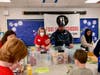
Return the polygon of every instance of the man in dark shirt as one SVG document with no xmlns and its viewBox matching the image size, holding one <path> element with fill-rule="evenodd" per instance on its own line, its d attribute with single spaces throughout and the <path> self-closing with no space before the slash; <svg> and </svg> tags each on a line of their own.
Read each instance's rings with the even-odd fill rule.
<svg viewBox="0 0 100 75">
<path fill-rule="evenodd" d="M 61 15 L 57 17 L 57 21 L 58 27 L 56 31 L 52 34 L 50 38 L 51 39 L 51 43 L 52 41 L 54 45 L 57 46 L 63 46 L 64 45 L 69 48 L 73 48 L 73 39 L 71 33 L 65 29 L 65 27 L 68 23 L 68 18 L 65 16 Z"/>
</svg>

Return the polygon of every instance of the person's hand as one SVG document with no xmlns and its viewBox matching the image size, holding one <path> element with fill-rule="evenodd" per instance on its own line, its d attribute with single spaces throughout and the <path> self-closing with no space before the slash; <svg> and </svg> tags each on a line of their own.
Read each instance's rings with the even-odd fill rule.
<svg viewBox="0 0 100 75">
<path fill-rule="evenodd" d="M 46 39 L 48 40 L 45 40 L 45 44 L 49 44 L 50 43 L 50 39 Z"/>
<path fill-rule="evenodd" d="M 91 44 L 88 46 L 93 47 L 93 45 Z"/>
<path fill-rule="evenodd" d="M 41 48 L 45 48 L 45 46 L 43 45 L 41 45 Z"/>
<path fill-rule="evenodd" d="M 45 49 L 48 50 L 49 48 L 49 46 L 46 46 Z"/>
<path fill-rule="evenodd" d="M 69 48 L 73 48 L 75 46 L 73 44 L 69 44 Z"/>
<path fill-rule="evenodd" d="M 22 66 L 18 63 L 20 62 L 18 62 L 14 63 L 11 67 L 10 65 L 10 69 L 15 70 L 17 67 L 18 69 Z"/>
</svg>

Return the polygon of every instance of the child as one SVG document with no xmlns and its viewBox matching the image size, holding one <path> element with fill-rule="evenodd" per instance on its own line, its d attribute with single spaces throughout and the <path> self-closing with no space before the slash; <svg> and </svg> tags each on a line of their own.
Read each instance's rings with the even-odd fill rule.
<svg viewBox="0 0 100 75">
<path fill-rule="evenodd" d="M 41 48 L 46 50 L 47 51 L 50 47 L 51 43 L 50 45 L 50 40 L 48 35 L 46 35 L 46 31 L 45 28 L 41 27 L 40 27 L 38 31 L 38 33 L 35 38 L 34 43 L 36 47 L 37 47 L 40 52 L 41 50 Z"/>
<path fill-rule="evenodd" d="M 15 64 L 17 63 L 27 55 L 27 49 L 24 43 L 20 40 L 14 37 L 13 38 L 9 38 L 3 45 L 0 49 L 0 75 L 14 75 L 11 69 L 9 68 L 11 67 Z"/>
<path fill-rule="evenodd" d="M 69 74 L 70 75 L 93 75 L 92 71 L 90 69 L 86 68 L 86 65 L 85 67 L 87 60 L 88 57 L 87 54 L 84 50 L 79 49 L 77 50 L 76 51 L 74 55 L 74 59 L 75 63 L 78 68 L 77 69 L 73 69 Z"/>
<path fill-rule="evenodd" d="M 9 31 L 6 31 L 4 35 L 0 41 L 0 49 L 2 46 L 9 38 L 16 37 L 16 33 L 13 31 L 11 30 L 7 30 Z"/>
<path fill-rule="evenodd" d="M 84 33 L 84 35 L 82 35 L 81 40 L 81 45 L 82 49 L 84 49 L 86 51 L 92 51 L 93 49 L 94 43 L 92 38 L 92 34 L 93 34 L 91 29 L 89 29 L 87 28 Z"/>
</svg>

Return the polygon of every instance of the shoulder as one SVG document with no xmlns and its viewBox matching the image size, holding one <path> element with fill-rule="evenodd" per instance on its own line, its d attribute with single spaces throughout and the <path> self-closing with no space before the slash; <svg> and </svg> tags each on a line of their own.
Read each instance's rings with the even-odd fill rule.
<svg viewBox="0 0 100 75">
<path fill-rule="evenodd" d="M 85 38 L 85 36 L 83 35 L 80 37 Z"/>
<path fill-rule="evenodd" d="M 85 71 L 90 75 L 94 75 L 93 74 L 92 70 L 91 70 L 87 68 L 86 69 Z"/>
<path fill-rule="evenodd" d="M 7 75 L 5 74 L 9 75 L 13 75 L 13 73 L 8 67 L 4 67 L 0 66 L 0 75 Z"/>
<path fill-rule="evenodd" d="M 100 38 L 98 41 L 99 45 L 100 43 Z"/>
<path fill-rule="evenodd" d="M 81 39 L 85 39 L 85 36 L 83 35 L 82 34 Z"/>
<path fill-rule="evenodd" d="M 58 34 L 57 30 L 50 35 L 52 36 L 56 36 L 54 35 Z"/>
<path fill-rule="evenodd" d="M 64 30 L 64 33 L 71 34 L 68 30 Z"/>
<path fill-rule="evenodd" d="M 37 38 L 41 36 L 39 35 L 34 36 Z"/>
<path fill-rule="evenodd" d="M 92 72 L 89 68 L 85 68 L 87 71 Z"/>
<path fill-rule="evenodd" d="M 47 35 L 45 35 L 43 36 L 49 38 L 49 36 Z"/>
<path fill-rule="evenodd" d="M 79 72 L 79 70 L 77 69 L 72 69 L 69 74 L 70 75 L 78 74 L 76 73 Z"/>
<path fill-rule="evenodd" d="M 100 43 L 100 39 L 96 41 L 95 45 L 98 45 L 99 47 Z"/>
</svg>

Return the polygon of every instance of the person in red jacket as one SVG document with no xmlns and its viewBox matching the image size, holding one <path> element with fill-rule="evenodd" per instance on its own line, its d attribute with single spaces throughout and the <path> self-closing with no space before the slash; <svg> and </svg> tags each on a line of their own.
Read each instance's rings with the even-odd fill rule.
<svg viewBox="0 0 100 75">
<path fill-rule="evenodd" d="M 40 27 L 34 41 L 35 46 L 37 47 L 40 52 L 41 48 L 42 48 L 47 51 L 50 47 L 51 43 L 50 45 L 50 40 L 48 35 L 46 35 L 46 31 L 45 28 L 41 27 Z"/>
<path fill-rule="evenodd" d="M 13 37 L 17 38 L 16 35 L 16 33 L 15 32 L 11 30 L 7 30 L 4 35 L 1 39 L 0 44 L 0 49 L 6 41 L 10 38 L 14 38 Z M 18 71 L 22 70 L 19 68 L 21 68 L 21 64 L 19 63 L 17 63 L 12 65 L 15 65 L 10 68 L 13 70 L 13 71 L 17 69 L 18 69 Z"/>
<path fill-rule="evenodd" d="M 13 64 L 17 63 L 26 56 L 28 52 L 27 53 L 27 48 L 23 42 L 17 38 L 16 38 L 12 37 L 14 38 L 9 38 L 3 45 L 0 49 L 0 75 L 14 75 L 12 70 L 9 68 L 13 66 Z"/>
<path fill-rule="evenodd" d="M 3 44 L 7 41 L 8 38 L 16 37 L 16 33 L 14 31 L 10 30 L 6 31 L 0 42 L 0 48 L 1 48 Z"/>
</svg>

